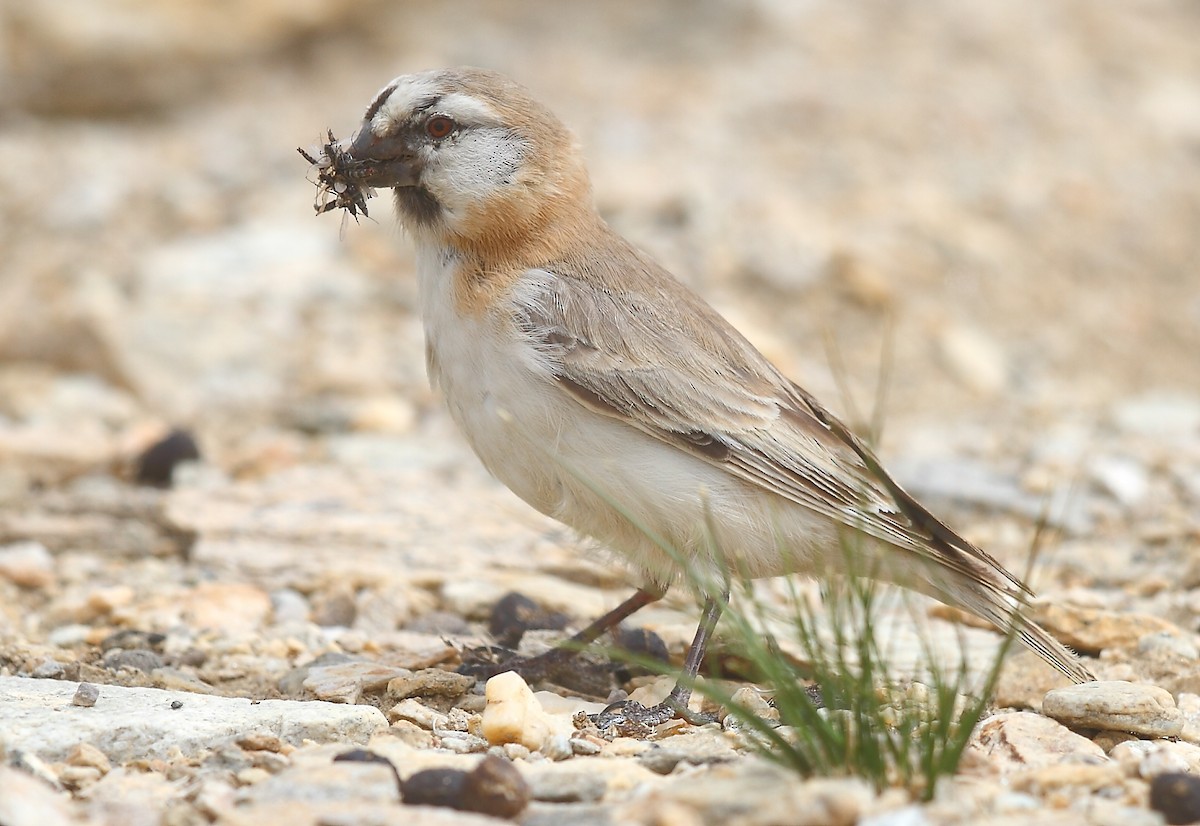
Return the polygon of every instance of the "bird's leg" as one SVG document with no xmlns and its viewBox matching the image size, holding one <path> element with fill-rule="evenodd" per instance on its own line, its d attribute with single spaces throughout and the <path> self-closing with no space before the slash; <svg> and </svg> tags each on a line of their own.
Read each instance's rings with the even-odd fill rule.
<svg viewBox="0 0 1200 826">
<path fill-rule="evenodd" d="M 609 706 L 599 714 L 592 717 L 592 722 L 603 732 L 614 728 L 618 734 L 644 734 L 654 727 L 677 716 L 697 726 L 714 720 L 710 716 L 690 711 L 689 704 L 693 688 L 709 641 L 729 596 L 728 590 L 719 598 L 706 598 L 700 623 L 685 658 L 682 674 L 667 698 L 656 706 L 647 707 L 635 702 L 620 701 Z"/>
<path fill-rule="evenodd" d="M 554 672 L 573 658 L 584 648 L 615 627 L 638 610 L 661 599 L 666 591 L 653 591 L 643 588 L 558 646 L 542 654 L 533 657 L 512 659 L 502 663 L 478 663 L 464 664 L 458 672 L 482 678 L 488 678 L 507 671 L 515 671 L 529 683 L 553 677 Z"/>
</svg>

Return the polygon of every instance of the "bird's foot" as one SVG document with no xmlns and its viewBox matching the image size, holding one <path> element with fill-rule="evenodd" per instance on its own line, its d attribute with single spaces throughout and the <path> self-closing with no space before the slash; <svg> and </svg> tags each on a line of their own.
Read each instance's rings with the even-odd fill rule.
<svg viewBox="0 0 1200 826">
<path fill-rule="evenodd" d="M 717 721 L 714 716 L 690 710 L 687 704 L 670 695 L 666 700 L 650 708 L 634 701 L 624 700 L 611 704 L 597 715 L 589 715 L 589 721 L 596 726 L 602 736 L 609 737 L 623 736 L 644 739 L 650 736 L 658 726 L 676 718 L 698 726 Z"/>
</svg>

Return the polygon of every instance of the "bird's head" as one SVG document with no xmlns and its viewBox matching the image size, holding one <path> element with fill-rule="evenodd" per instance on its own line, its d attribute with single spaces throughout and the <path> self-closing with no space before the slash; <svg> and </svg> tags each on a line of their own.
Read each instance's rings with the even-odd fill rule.
<svg viewBox="0 0 1200 826">
<path fill-rule="evenodd" d="M 589 179 L 573 136 L 555 115 L 531 97 L 526 89 L 498 73 L 476 68 L 455 68 L 400 76 L 381 90 L 367 110 L 358 133 L 342 147 L 354 161 L 356 181 L 367 187 L 393 188 L 400 220 L 421 241 L 466 248 L 513 247 L 571 226 L 592 213 Z"/>
</svg>

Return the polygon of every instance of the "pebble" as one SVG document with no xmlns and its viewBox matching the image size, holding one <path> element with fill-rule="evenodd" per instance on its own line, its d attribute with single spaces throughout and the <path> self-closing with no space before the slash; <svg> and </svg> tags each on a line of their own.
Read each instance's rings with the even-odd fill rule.
<svg viewBox="0 0 1200 826">
<path fill-rule="evenodd" d="M 25 541 L 16 543 L 0 546 L 0 578 L 6 579 L 19 586 L 32 589 L 44 588 L 52 583 L 55 575 L 53 557 L 42 543 L 35 541 Z"/>
<path fill-rule="evenodd" d="M 482 729 L 483 736 L 492 746 L 512 742 L 519 743 L 532 751 L 539 751 L 560 725 L 549 715 L 545 713 L 527 684 L 516 672 L 505 672 L 488 679 L 485 689 L 486 705 L 483 712 Z M 570 735 L 569 729 L 562 732 Z"/>
<path fill-rule="evenodd" d="M 89 683 L 83 682 L 78 684 L 77 690 L 73 696 L 71 701 L 73 705 L 81 707 L 93 707 L 96 703 L 100 693 L 98 687 Z"/>
<path fill-rule="evenodd" d="M 503 818 L 516 818 L 528 805 L 531 798 L 529 785 L 510 761 L 488 754 L 470 771 L 445 768 L 429 769 L 417 772 L 404 779 L 401 784 L 401 795 L 405 805 L 425 805 L 445 807 Z"/>
<path fill-rule="evenodd" d="M 270 596 L 260 588 L 252 584 L 239 582 L 216 581 L 201 583 L 185 595 L 182 602 L 182 607 L 186 621 L 192 628 L 216 630 L 226 632 L 243 632 L 261 627 L 271 617 L 272 607 Z"/>
<path fill-rule="evenodd" d="M 154 652 L 146 649 L 138 649 L 128 650 L 116 649 L 107 653 L 103 660 L 104 667 L 114 671 L 128 669 L 148 673 L 162 667 L 163 663 L 162 658 Z"/>
<path fill-rule="evenodd" d="M 1052 690 L 1044 697 L 1042 709 L 1044 714 L 1073 728 L 1090 729 L 1109 729 L 1154 737 L 1174 737 L 1182 733 L 1184 718 L 1170 692 L 1157 686 L 1136 684 L 1123 681 L 1098 681 Z"/>
<path fill-rule="evenodd" d="M 1056 721 L 1032 712 L 1017 711 L 996 714 L 984 720 L 968 746 L 968 752 L 976 765 L 986 765 L 989 772 L 1005 773 L 1057 765 L 1066 760 L 1089 762 L 1104 762 L 1108 759 L 1101 748 L 1088 739 L 1071 731 Z"/>
<path fill-rule="evenodd" d="M 65 762 L 70 765 L 95 768 L 102 774 L 106 774 L 111 768 L 111 764 L 107 756 L 96 747 L 88 743 L 79 743 L 66 755 Z"/>
<path fill-rule="evenodd" d="M 358 703 L 364 693 L 378 693 L 383 691 L 391 680 L 404 676 L 411 676 L 411 672 L 404 668 L 366 661 L 355 661 L 338 664 L 312 667 L 303 681 L 303 688 L 319 699 L 350 704 Z"/>
<path fill-rule="evenodd" d="M 1097 655 L 1106 649 L 1136 646 L 1141 638 L 1151 633 L 1163 633 L 1178 637 L 1188 637 L 1187 633 L 1171 622 L 1152 615 L 1130 612 L 1122 612 L 1051 602 L 1041 602 L 1035 608 L 1035 619 L 1062 642 L 1082 654 Z"/>
<path fill-rule="evenodd" d="M 1109 752 L 1109 757 L 1123 766 L 1130 775 L 1149 779 L 1160 774 L 1171 772 L 1185 772 L 1200 774 L 1200 746 L 1191 743 L 1160 740 L 1151 741 L 1136 739 L 1117 743 Z"/>
<path fill-rule="evenodd" d="M 977 327 L 954 325 L 941 330 L 937 337 L 940 356 L 953 377 L 981 396 L 993 396 L 1002 391 L 1008 382 L 1010 370 L 1006 353 L 1000 343 Z"/>
<path fill-rule="evenodd" d="M 428 730 L 443 729 L 448 728 L 448 715 L 431 708 L 413 699 L 404 699 L 392 707 L 387 713 L 388 719 L 394 722 L 398 720 L 406 720 Z"/>
<path fill-rule="evenodd" d="M 1151 780 L 1149 799 L 1150 808 L 1162 814 L 1165 824 L 1191 824 L 1200 822 L 1200 778 L 1193 773 L 1164 773 Z"/>
<path fill-rule="evenodd" d="M 1091 461 L 1088 469 L 1094 481 L 1106 492 L 1126 508 L 1131 508 L 1143 503 L 1150 489 L 1150 477 L 1144 463 L 1129 457 L 1119 456 L 1098 456 Z"/>
<path fill-rule="evenodd" d="M 651 744 L 651 748 L 641 754 L 638 759 L 643 766 L 659 774 L 670 774 L 679 764 L 704 765 L 730 762 L 740 757 L 739 752 L 732 747 L 728 735 L 714 727 L 706 726 L 684 734 L 668 737 Z"/>
<path fill-rule="evenodd" d="M 393 678 L 387 684 L 387 697 L 399 700 L 411 697 L 436 697 L 453 699 L 461 696 L 473 688 L 476 681 L 474 677 L 434 668 L 429 668 L 413 673 L 409 672 Z"/>
</svg>

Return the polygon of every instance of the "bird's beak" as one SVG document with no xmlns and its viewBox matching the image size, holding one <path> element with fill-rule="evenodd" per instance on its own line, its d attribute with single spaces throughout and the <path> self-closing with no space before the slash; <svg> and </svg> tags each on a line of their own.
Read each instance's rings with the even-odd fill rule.
<svg viewBox="0 0 1200 826">
<path fill-rule="evenodd" d="M 402 137 L 378 137 L 365 122 L 359 132 L 342 148 L 349 156 L 354 180 L 364 186 L 382 188 L 405 187 L 418 185 L 420 176 L 420 164 L 415 153 Z"/>
</svg>

